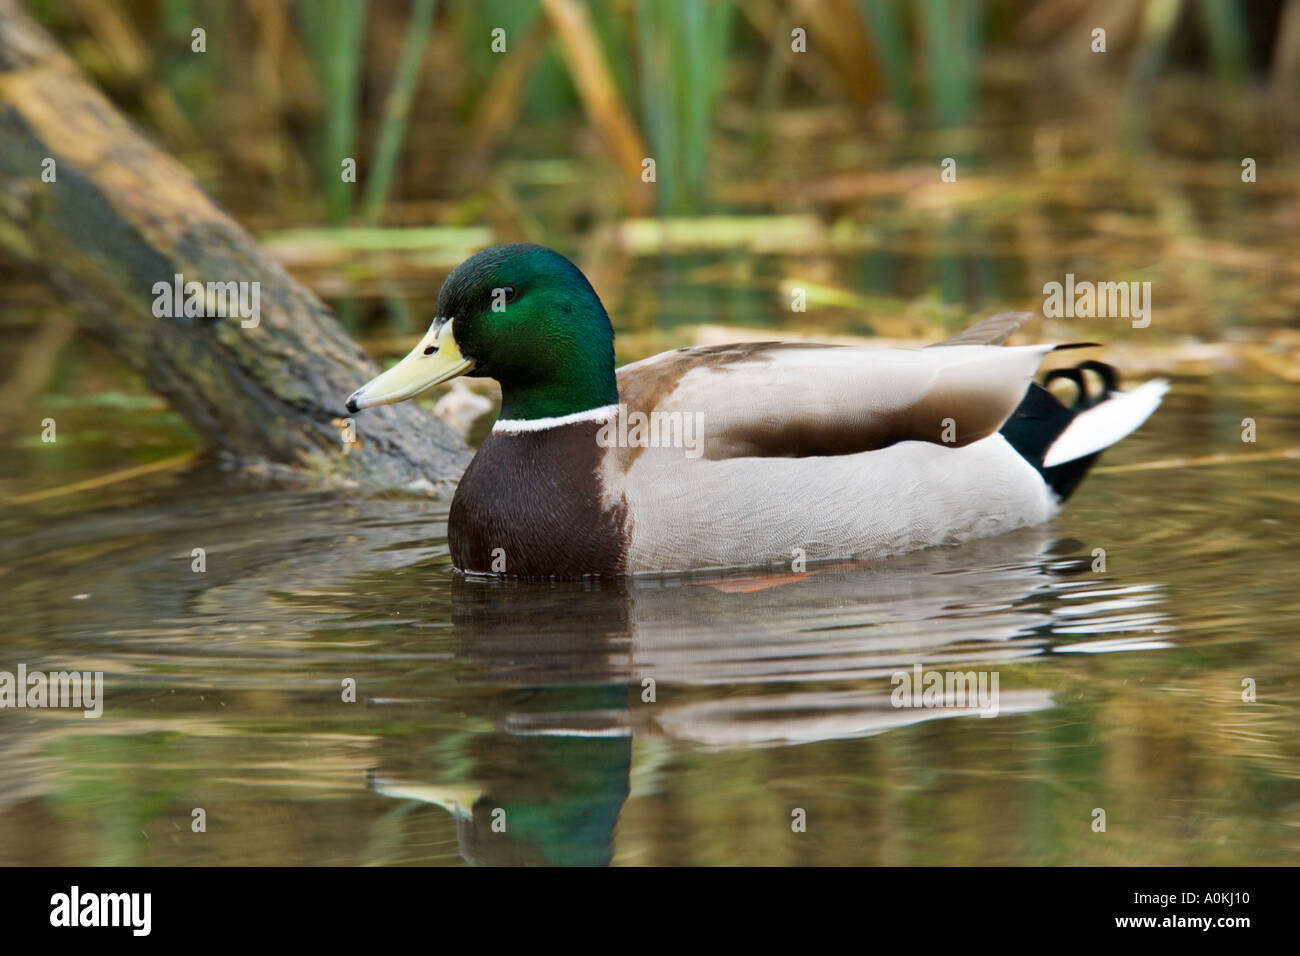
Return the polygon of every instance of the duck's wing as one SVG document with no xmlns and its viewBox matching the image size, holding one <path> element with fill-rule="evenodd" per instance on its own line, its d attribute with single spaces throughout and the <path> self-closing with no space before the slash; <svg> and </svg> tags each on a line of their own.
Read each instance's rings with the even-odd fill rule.
<svg viewBox="0 0 1300 956">
<path fill-rule="evenodd" d="M 931 348 L 964 345 L 1001 345 L 1034 316 L 1032 312 L 1009 312 L 994 315 L 982 320 L 952 337 L 926 347 Z"/>
<path fill-rule="evenodd" d="M 1018 347 L 954 343 L 942 348 L 896 349 L 768 343 L 677 349 L 619 369 L 620 400 L 629 412 L 681 414 L 707 459 L 849 455 L 911 440 L 960 447 L 994 433 L 1019 405 L 1043 357 L 1057 347 L 1049 344 Z"/>
</svg>

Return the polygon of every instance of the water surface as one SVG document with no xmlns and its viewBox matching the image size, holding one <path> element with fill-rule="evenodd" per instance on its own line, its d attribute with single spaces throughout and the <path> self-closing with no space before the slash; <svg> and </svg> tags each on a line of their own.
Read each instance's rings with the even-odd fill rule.
<svg viewBox="0 0 1300 956">
<path fill-rule="evenodd" d="M 870 564 L 782 574 L 640 580 L 617 585 L 492 583 L 461 578 L 448 566 L 444 502 L 346 499 L 236 488 L 209 467 L 5 510 L 0 556 L 5 668 L 103 670 L 106 682 L 103 718 L 62 710 L 0 711 L 0 862 L 8 864 L 458 864 L 463 863 L 1204 864 L 1300 862 L 1300 701 L 1294 461 L 1269 459 L 1135 471 L 1142 463 L 1261 449 L 1238 441 L 1241 407 L 1251 408 L 1271 449 L 1300 446 L 1297 389 L 1182 381 L 1149 426 L 1108 453 L 1058 520 L 1041 528 Z M 925 670 L 997 672 L 1000 713 L 891 707 L 892 675 L 920 664 Z M 206 811 L 207 833 L 191 832 L 193 809 Z M 191 571 L 196 547 L 206 549 L 206 573 Z M 1243 679 L 1255 681 L 1256 702 L 1242 701 Z M 1106 811 L 1106 832 L 1092 831 L 1095 809 Z M 795 811 L 806 812 L 806 832 L 791 832 Z M 345 680 L 356 681 L 356 702 L 342 700 Z"/>
</svg>

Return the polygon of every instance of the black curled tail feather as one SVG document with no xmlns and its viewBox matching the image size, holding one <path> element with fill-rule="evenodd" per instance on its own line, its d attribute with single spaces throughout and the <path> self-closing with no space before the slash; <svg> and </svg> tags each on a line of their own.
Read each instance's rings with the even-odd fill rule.
<svg viewBox="0 0 1300 956">
<path fill-rule="evenodd" d="M 1049 448 L 1079 414 L 1106 400 L 1117 389 L 1118 377 L 1114 367 L 1090 359 L 1073 367 L 1052 370 L 1045 375 L 1043 385 L 1031 384 L 1022 402 L 1002 426 L 1000 433 L 1042 476 L 1061 502 L 1068 499 L 1089 469 L 1099 456 L 1099 452 L 1051 467 L 1044 468 L 1043 461 Z M 1073 382 L 1077 391 L 1074 401 L 1068 405 L 1061 402 L 1045 387 L 1061 377 Z M 1102 385 L 1095 395 L 1089 391 L 1086 370 L 1096 373 Z"/>
</svg>

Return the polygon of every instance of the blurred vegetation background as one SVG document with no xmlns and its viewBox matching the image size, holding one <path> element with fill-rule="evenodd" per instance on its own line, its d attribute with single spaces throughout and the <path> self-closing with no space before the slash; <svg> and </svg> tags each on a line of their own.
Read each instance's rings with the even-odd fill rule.
<svg viewBox="0 0 1300 956">
<path fill-rule="evenodd" d="M 292 272 L 334 306 L 346 327 L 380 358 L 396 357 L 427 324 L 444 274 L 474 250 L 496 242 L 531 240 L 565 251 L 587 271 L 615 321 L 621 362 L 680 345 L 756 336 L 929 338 L 998 308 L 1041 309 L 1043 284 L 1071 273 L 1098 281 L 1153 281 L 1154 325 L 1140 335 L 1118 322 L 1103 337 L 1126 374 L 1236 372 L 1294 381 L 1300 376 L 1300 201 L 1300 0 L 606 0 L 28 0 L 27 6 L 116 104 L 177 158 Z M 43 392 L 81 388 L 114 361 L 96 350 L 66 355 L 77 335 L 56 298 L 0 256 L 0 331 L 20 344 L 0 366 L 18 414 Z M 1050 320 L 1026 331 L 1035 337 L 1098 334 L 1095 324 Z M 808 312 L 791 312 L 792 289 L 806 291 Z M 957 182 L 940 181 L 943 159 L 956 160 Z M 1257 162 L 1257 182 L 1242 182 L 1244 158 Z M 192 50 L 195 28 L 205 31 L 205 52 Z M 642 179 L 645 158 L 655 160 L 655 182 Z M 346 160 L 356 161 L 356 182 L 343 179 Z"/>
<path fill-rule="evenodd" d="M 1211 179 L 1204 164 L 1220 161 L 1229 186 L 1244 154 L 1292 161 L 1300 119 L 1300 3 L 1281 1 L 1188 0 L 989 2 L 978 0 L 486 0 L 122 0 L 33 0 L 28 5 L 110 97 L 196 173 L 215 196 L 317 278 L 329 296 L 383 299 L 384 273 L 413 280 L 370 255 L 452 263 L 467 249 L 490 240 L 528 239 L 569 248 L 634 214 L 754 217 L 809 214 L 840 232 L 827 235 L 800 220 L 716 222 L 687 235 L 624 228 L 607 244 L 634 252 L 760 244 L 784 253 L 852 244 L 860 228 L 882 229 L 878 206 L 887 198 L 908 207 L 927 194 L 936 217 L 951 218 L 1001 181 L 1007 185 L 983 205 L 1030 212 L 1050 189 L 993 167 L 1005 156 L 1060 169 L 1059 179 L 1083 186 L 1079 163 L 1093 142 L 1122 130 L 1127 149 L 1164 151 L 1192 165 L 1131 169 L 1128 178 Z M 941 202 L 937 163 L 950 155 L 958 162 L 958 194 Z M 656 160 L 657 182 L 641 182 L 642 157 Z M 943 297 L 959 300 L 967 290 L 941 279 Z M 194 28 L 206 31 L 206 53 L 191 51 Z M 1093 29 L 1106 30 L 1106 53 L 1093 53 Z M 357 183 L 343 181 L 341 163 L 356 160 Z M 794 30 L 803 30 L 806 52 L 792 51 Z M 389 232 L 396 227 L 428 227 L 415 234 Z M 1046 198 L 1069 203 L 1064 186 Z M 406 293 L 429 292 L 418 280 Z"/>
</svg>

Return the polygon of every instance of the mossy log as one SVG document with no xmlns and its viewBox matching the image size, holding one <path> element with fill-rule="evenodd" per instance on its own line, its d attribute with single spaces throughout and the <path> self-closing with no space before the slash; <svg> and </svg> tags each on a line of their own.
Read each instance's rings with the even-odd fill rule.
<svg viewBox="0 0 1300 956">
<path fill-rule="evenodd" d="M 0 250 L 30 268 L 53 288 L 87 330 L 104 341 L 185 417 L 223 458 L 257 473 L 295 477 L 316 486 L 427 490 L 460 477 L 469 449 L 442 422 L 412 403 L 369 410 L 356 424 L 357 443 L 345 444 L 344 399 L 378 371 L 319 300 L 284 271 L 202 190 L 187 170 L 141 135 L 83 76 L 47 33 L 10 0 L 0 0 Z M 238 315 L 155 317 L 155 285 L 179 275 L 198 283 L 258 283 L 260 314 L 255 328 Z"/>
</svg>

